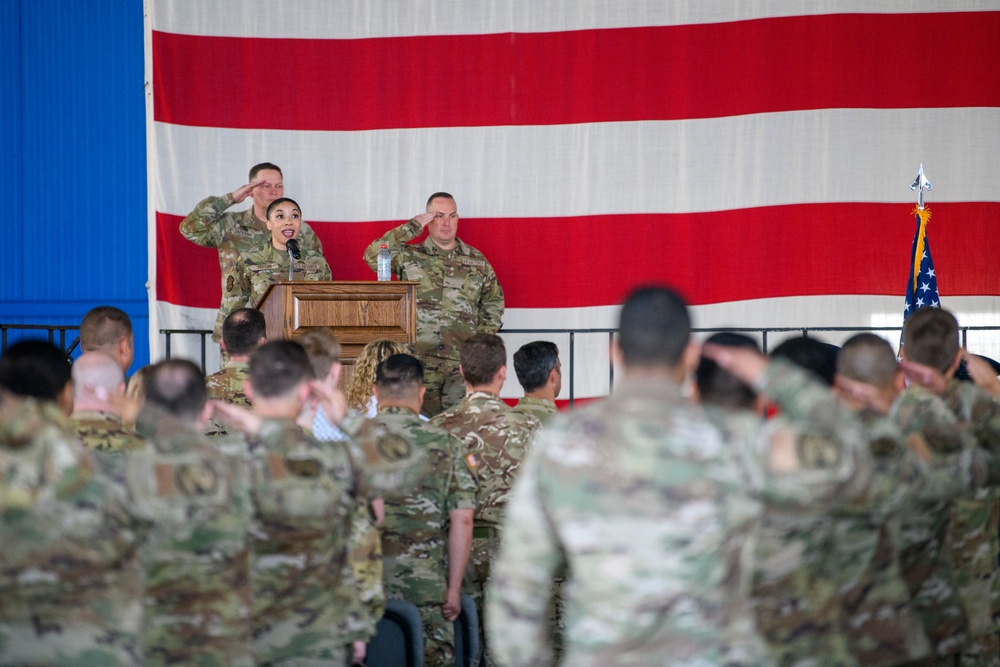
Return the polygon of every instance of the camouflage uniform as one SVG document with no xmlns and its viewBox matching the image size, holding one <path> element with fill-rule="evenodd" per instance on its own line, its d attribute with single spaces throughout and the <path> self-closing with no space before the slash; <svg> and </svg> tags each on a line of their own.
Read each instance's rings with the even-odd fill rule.
<svg viewBox="0 0 1000 667">
<path fill-rule="evenodd" d="M 287 280 L 290 257 L 288 253 L 277 249 L 270 243 L 270 236 L 266 244 L 240 254 L 226 282 L 220 314 L 224 318 L 237 309 L 245 307 L 256 307 L 259 303 L 268 287 L 275 281 Z M 319 249 L 310 250 L 302 249 L 301 259 L 295 261 L 295 270 L 293 276 L 295 280 L 331 280 L 330 268 Z"/>
<path fill-rule="evenodd" d="M 347 562 L 342 575 L 344 584 L 341 589 L 345 599 L 341 604 L 343 620 L 338 631 L 351 642 L 356 641 L 369 642 L 375 634 L 377 622 L 384 616 L 386 597 L 383 582 L 383 563 L 380 531 L 376 525 L 370 502 L 367 498 L 357 498 L 351 516 L 351 530 L 348 540 Z"/>
<path fill-rule="evenodd" d="M 145 576 L 143 652 L 148 665 L 254 666 L 250 633 L 251 600 L 248 578 L 248 538 L 250 520 L 249 471 L 246 444 L 240 439 L 210 442 L 189 426 L 175 419 L 144 408 L 137 425 L 153 446 L 130 453 L 126 463 L 126 477 L 133 501 L 133 512 L 153 525 L 140 553 Z"/>
<path fill-rule="evenodd" d="M 201 246 L 218 248 L 222 285 L 221 294 L 225 295 L 227 291 L 227 282 L 241 253 L 251 251 L 270 241 L 271 233 L 266 226 L 266 222 L 256 218 L 252 207 L 240 212 L 225 212 L 228 208 L 235 205 L 231 193 L 220 197 L 209 197 L 199 202 L 195 208 L 180 224 L 180 232 L 188 240 Z M 307 223 L 303 222 L 299 237 L 302 252 L 322 252 L 321 243 Z M 213 338 L 217 343 L 221 338 L 222 325 L 226 315 L 220 309 L 214 329 Z"/>
<path fill-rule="evenodd" d="M 139 448 L 144 447 L 144 443 L 136 432 L 124 426 L 119 415 L 101 411 L 76 411 L 71 417 L 71 423 L 85 446 L 92 450 L 103 451 L 128 451 Z"/>
<path fill-rule="evenodd" d="M 367 498 L 359 497 L 355 501 L 351 516 L 351 525 L 347 548 L 347 557 L 342 573 L 342 584 L 337 591 L 340 597 L 337 605 L 339 612 L 337 633 L 351 642 L 360 641 L 368 642 L 374 635 L 377 622 L 383 617 L 385 608 L 385 593 L 383 585 L 383 575 L 381 537 L 371 509 L 371 503 Z M 330 422 L 320 406 L 315 416 L 312 427 L 313 436 L 320 441 L 349 443 L 350 439 L 343 430 Z"/>
<path fill-rule="evenodd" d="M 385 580 L 387 593 L 390 597 L 404 599 L 415 604 L 420 612 L 424 628 L 425 664 L 430 666 L 454 665 L 454 625 L 443 617 L 442 608 L 447 586 L 447 556 L 449 512 L 453 510 L 475 510 L 476 483 L 465 456 L 465 448 L 461 441 L 444 431 L 425 422 L 410 410 L 397 407 L 381 409 L 375 421 L 408 440 L 428 454 L 427 475 L 419 487 L 407 494 L 392 493 L 385 496 L 385 517 L 382 536 Z"/>
<path fill-rule="evenodd" d="M 422 411 L 425 415 L 433 416 L 457 403 L 464 393 L 464 383 L 459 371 L 459 351 L 462 342 L 476 333 L 495 333 L 500 329 L 504 306 L 504 295 L 493 269 L 481 252 L 459 240 L 453 250 L 442 250 L 428 237 L 422 244 L 412 245 L 406 243 L 422 234 L 424 228 L 415 220 L 410 220 L 371 243 L 364 252 L 364 259 L 373 270 L 377 270 L 377 257 L 381 244 L 386 244 L 392 255 L 392 271 L 402 280 L 417 281 L 417 320 L 416 341 L 412 349 L 425 365 L 424 383 L 427 389 Z"/>
<path fill-rule="evenodd" d="M 954 501 L 948 536 L 956 574 L 956 583 L 966 611 L 972 643 L 963 653 L 960 664 L 964 667 L 995 667 L 1000 664 L 1000 638 L 997 625 L 1000 618 L 1000 582 L 997 559 L 1000 548 L 998 529 L 1000 525 L 1000 487 L 977 490 L 972 496 Z M 995 454 L 1000 452 L 1000 406 L 987 394 L 973 384 L 952 379 L 941 397 L 963 425 L 973 434 L 980 446 Z"/>
<path fill-rule="evenodd" d="M 54 406 L 5 394 L 0 397 L 0 541 L 4 545 L 0 557 L 0 665 L 140 665 L 139 635 L 142 616 L 141 585 L 136 549 L 140 537 L 120 488 L 95 472 L 90 453 L 81 447 Z"/>
<path fill-rule="evenodd" d="M 250 443 L 252 470 L 252 496 L 255 513 L 251 538 L 250 584 L 253 601 L 254 651 L 259 664 L 327 665 L 345 663 L 349 638 L 338 634 L 343 611 L 338 607 L 345 598 L 343 577 L 352 510 L 368 486 L 376 493 L 413 483 L 423 472 L 423 456 L 408 443 L 386 438 L 363 428 L 353 443 L 326 443 L 315 440 L 291 421 L 266 419 Z M 351 581 L 349 594 L 357 596 Z"/>
<path fill-rule="evenodd" d="M 491 566 L 500 542 L 499 528 L 504 520 L 507 498 L 521 463 L 527 455 L 533 437 L 540 424 L 534 417 L 515 412 L 494 394 L 478 391 L 466 396 L 455 406 L 433 418 L 432 423 L 459 437 L 463 442 L 467 462 L 473 470 L 477 485 L 473 541 L 463 589 L 475 602 L 480 618 L 480 627 L 485 631 L 483 603 L 485 586 L 490 577 Z M 482 643 L 484 663 L 490 666 L 491 660 L 484 634 Z"/>
<path fill-rule="evenodd" d="M 244 382 L 249 378 L 248 361 L 238 362 L 230 361 L 222 369 L 206 377 L 206 384 L 209 398 L 250 409 L 252 405 L 245 393 Z M 228 434 L 228 427 L 225 422 L 219 419 L 212 419 L 205 429 L 205 435 L 216 436 Z"/>
<path fill-rule="evenodd" d="M 543 424 L 553 415 L 558 414 L 558 410 L 555 404 L 547 399 L 526 396 L 519 399 L 518 403 L 513 408 L 514 411 L 534 416 Z"/>
<path fill-rule="evenodd" d="M 935 658 L 953 661 L 968 640 L 968 624 L 957 588 L 951 552 L 947 545 L 947 535 L 953 503 L 949 500 L 922 503 L 900 513 L 900 562 L 904 578 L 913 597 L 914 608 L 920 615 Z M 965 429 L 960 428 L 956 417 L 939 398 L 919 386 L 912 385 L 897 397 L 888 414 L 910 441 L 917 438 L 933 456 L 930 466 L 937 467 L 953 462 L 978 445 Z"/>
<path fill-rule="evenodd" d="M 512 667 L 547 662 L 547 582 L 562 563 L 568 562 L 565 665 L 661 665 L 667 655 L 674 664 L 772 665 L 756 631 L 747 602 L 748 582 L 746 558 L 755 538 L 754 522 L 761 510 L 754 496 L 769 503 L 804 507 L 855 499 L 873 491 L 873 462 L 865 447 L 866 433 L 855 418 L 834 400 L 831 393 L 785 363 L 771 363 L 761 386 L 802 434 L 792 442 L 798 454 L 798 470 L 777 472 L 767 464 L 779 434 L 776 423 L 761 428 L 760 417 L 752 414 L 721 420 L 721 431 L 681 397 L 677 387 L 666 381 L 626 378 L 608 400 L 586 406 L 568 418 L 556 417 L 542 432 L 510 499 L 503 548 L 490 589 L 488 624 L 501 662 Z M 821 534 L 814 546 L 805 535 L 800 542 L 774 552 L 759 566 L 792 576 L 804 558 L 823 565 L 822 556 L 803 554 L 802 550 L 826 548 Z M 813 645 L 800 664 L 853 664 L 845 645 L 834 656 L 822 652 L 827 646 Z M 828 590 L 820 592 L 834 604 L 833 623 L 840 617 L 838 599 Z"/>
<path fill-rule="evenodd" d="M 943 460 L 930 469 L 907 448 L 903 432 L 891 421 L 871 413 L 860 414 L 870 472 L 845 489 L 840 502 L 828 507 L 821 505 L 798 511 L 768 505 L 763 518 L 756 553 L 754 590 L 759 627 L 768 640 L 779 664 L 874 665 L 916 661 L 928 655 L 949 655 L 962 641 L 964 620 L 954 617 L 955 607 L 948 583 L 927 571 L 929 556 L 922 551 L 934 545 L 927 528 L 934 523 L 932 508 L 990 480 L 987 458 L 962 457 Z M 825 441 L 807 433 L 808 456 L 820 460 L 827 456 L 820 445 Z M 920 408 L 924 424 L 929 423 L 933 407 L 921 399 Z M 914 439 L 912 423 L 906 431 Z"/>
</svg>

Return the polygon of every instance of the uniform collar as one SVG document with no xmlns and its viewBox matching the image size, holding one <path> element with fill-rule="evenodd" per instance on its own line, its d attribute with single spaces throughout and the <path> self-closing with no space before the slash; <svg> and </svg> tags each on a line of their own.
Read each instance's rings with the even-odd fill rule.
<svg viewBox="0 0 1000 667">
<path fill-rule="evenodd" d="M 450 250 L 445 250 L 440 247 L 428 236 L 423 243 L 424 248 L 428 253 L 432 254 L 445 256 L 453 253 L 458 254 L 469 255 L 468 248 L 461 239 L 456 239 L 457 243 L 456 247 Z"/>
</svg>

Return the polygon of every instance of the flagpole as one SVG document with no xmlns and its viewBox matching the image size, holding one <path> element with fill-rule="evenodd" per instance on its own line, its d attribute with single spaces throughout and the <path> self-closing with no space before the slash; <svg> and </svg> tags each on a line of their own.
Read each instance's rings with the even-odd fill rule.
<svg viewBox="0 0 1000 667">
<path fill-rule="evenodd" d="M 924 192 L 932 190 L 933 185 L 925 178 L 922 162 L 919 168 L 918 175 L 910 185 L 910 190 L 917 190 L 918 194 L 918 209 L 922 211 L 924 210 Z"/>
</svg>

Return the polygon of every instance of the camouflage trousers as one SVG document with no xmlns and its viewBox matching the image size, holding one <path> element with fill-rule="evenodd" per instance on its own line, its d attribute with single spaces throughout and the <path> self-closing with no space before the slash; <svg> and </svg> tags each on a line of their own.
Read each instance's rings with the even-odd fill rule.
<svg viewBox="0 0 1000 667">
<path fill-rule="evenodd" d="M 465 396 L 465 382 L 459 370 L 459 361 L 429 356 L 425 356 L 420 359 L 424 365 L 424 383 L 426 391 L 421 412 L 428 417 L 432 417 L 457 404 Z"/>
<path fill-rule="evenodd" d="M 485 632 L 484 606 L 486 585 L 490 577 L 491 564 L 499 548 L 499 533 L 496 528 L 487 526 L 474 526 L 473 539 L 468 563 L 462 587 L 463 591 L 473 599 L 479 619 L 479 627 L 481 651 L 481 657 L 478 665 L 485 667 L 492 667 L 496 664 L 490 655 L 489 646 Z"/>
<path fill-rule="evenodd" d="M 424 667 L 452 667 L 455 661 L 454 652 L 454 624 L 443 617 L 441 602 L 416 605 L 421 617 L 424 635 Z"/>
</svg>

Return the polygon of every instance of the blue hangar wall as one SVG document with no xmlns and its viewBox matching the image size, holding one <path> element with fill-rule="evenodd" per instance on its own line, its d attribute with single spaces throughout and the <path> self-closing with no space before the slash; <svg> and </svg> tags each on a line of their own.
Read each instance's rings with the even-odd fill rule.
<svg viewBox="0 0 1000 667">
<path fill-rule="evenodd" d="M 3 219 L 0 246 L 0 323 L 77 325 L 88 310 L 97 305 L 115 305 L 130 314 L 136 334 L 136 359 L 132 371 L 149 361 L 147 278 L 147 209 L 144 87 L 143 0 L 0 0 L 0 191 Z M 19 336 L 11 331 L 10 342 Z"/>
</svg>

